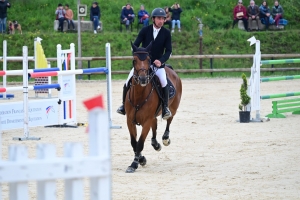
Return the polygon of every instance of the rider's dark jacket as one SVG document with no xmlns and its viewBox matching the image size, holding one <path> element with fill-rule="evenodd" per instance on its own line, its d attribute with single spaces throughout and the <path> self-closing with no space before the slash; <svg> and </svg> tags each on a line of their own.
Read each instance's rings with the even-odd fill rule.
<svg viewBox="0 0 300 200">
<path fill-rule="evenodd" d="M 139 47 L 142 42 L 142 47 L 146 48 L 150 43 L 152 41 L 153 41 L 151 51 L 150 53 L 151 61 L 154 62 L 154 60 L 159 60 L 162 64 L 161 68 L 163 68 L 165 63 L 169 58 L 172 52 L 171 35 L 169 30 L 163 27 L 162 26 L 154 41 L 153 32 L 153 25 L 150 25 L 145 27 L 139 32 L 138 36 L 134 42 L 135 46 Z"/>
</svg>

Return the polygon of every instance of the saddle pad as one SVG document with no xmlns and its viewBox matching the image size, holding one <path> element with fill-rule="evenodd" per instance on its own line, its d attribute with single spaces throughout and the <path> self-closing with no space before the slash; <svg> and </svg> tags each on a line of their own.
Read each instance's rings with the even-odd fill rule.
<svg viewBox="0 0 300 200">
<path fill-rule="evenodd" d="M 172 83 L 169 79 L 170 78 L 167 78 L 169 89 L 169 99 L 173 98 L 175 96 L 176 92 L 174 85 Z"/>
<path fill-rule="evenodd" d="M 169 87 L 169 99 L 173 98 L 175 96 L 176 92 L 176 90 L 174 86 L 171 81 L 170 81 L 168 77 L 167 78 L 167 86 L 165 87 Z M 161 88 L 161 85 L 158 77 L 156 75 L 154 80 L 155 82 L 155 83 L 158 87 L 159 89 L 160 87 L 159 91 L 156 92 L 158 92 L 160 97 L 162 97 L 163 96 Z"/>
</svg>

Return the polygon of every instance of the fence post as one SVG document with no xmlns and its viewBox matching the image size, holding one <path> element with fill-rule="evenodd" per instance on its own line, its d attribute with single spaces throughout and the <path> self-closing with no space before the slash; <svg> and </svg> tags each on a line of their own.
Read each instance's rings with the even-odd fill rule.
<svg viewBox="0 0 300 200">
<path fill-rule="evenodd" d="M 210 69 L 213 69 L 213 58 L 210 58 Z M 211 75 L 213 75 L 213 72 L 211 72 Z"/>
<path fill-rule="evenodd" d="M 88 68 L 90 68 L 90 59 L 88 62 Z M 90 80 L 90 73 L 88 76 L 88 80 Z"/>
<path fill-rule="evenodd" d="M 274 64 L 273 65 L 272 63 L 271 68 L 274 68 Z M 274 60 L 274 57 L 271 57 L 271 60 Z M 275 71 L 272 71 L 272 75 L 274 72 Z"/>
</svg>

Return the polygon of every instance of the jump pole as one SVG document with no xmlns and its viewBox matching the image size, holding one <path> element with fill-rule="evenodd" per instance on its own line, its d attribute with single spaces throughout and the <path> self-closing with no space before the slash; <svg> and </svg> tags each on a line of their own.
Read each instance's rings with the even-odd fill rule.
<svg viewBox="0 0 300 200">
<path fill-rule="evenodd" d="M 262 101 L 264 99 L 282 98 L 285 97 L 296 96 L 300 96 L 300 92 L 288 92 L 290 93 L 285 93 L 275 94 L 265 95 L 261 96 Z"/>
<path fill-rule="evenodd" d="M 110 43 L 106 43 L 106 65 L 107 71 L 106 75 L 107 85 L 107 99 L 108 111 L 109 125 L 111 129 L 120 129 L 123 127 L 118 125 L 113 125 L 112 122 L 112 94 L 111 77 L 111 52 Z"/>
<path fill-rule="evenodd" d="M 29 108 L 28 101 L 28 61 L 28 48 L 27 46 L 23 46 L 23 71 L 24 69 L 23 78 L 23 104 L 24 122 L 23 127 L 24 137 L 13 137 L 13 140 L 22 140 L 20 141 L 27 140 L 40 140 L 40 137 L 30 137 L 29 134 L 29 119 L 28 106 Z"/>
<path fill-rule="evenodd" d="M 283 59 L 281 60 L 265 60 L 261 61 L 261 64 L 263 65 L 267 65 L 282 64 L 287 64 L 296 63 L 300 63 L 300 59 Z"/>
<path fill-rule="evenodd" d="M 265 82 L 276 81 L 287 80 L 300 79 L 300 75 L 296 75 L 292 76 L 288 76 L 272 77 L 263 78 L 259 79 L 262 81 L 260 82 Z"/>
</svg>

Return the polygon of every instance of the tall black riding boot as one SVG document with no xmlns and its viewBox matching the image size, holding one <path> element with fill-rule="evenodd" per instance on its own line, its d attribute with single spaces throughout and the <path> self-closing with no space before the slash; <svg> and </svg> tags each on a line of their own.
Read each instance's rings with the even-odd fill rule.
<svg viewBox="0 0 300 200">
<path fill-rule="evenodd" d="M 129 83 L 127 87 L 126 84 L 124 84 L 123 89 L 122 104 L 119 108 L 118 107 L 117 113 L 124 115 L 126 114 L 124 104 L 126 97 L 127 92 L 129 88 Z"/>
<path fill-rule="evenodd" d="M 172 117 L 171 111 L 170 111 L 168 107 L 169 93 L 169 87 L 167 86 L 163 88 L 162 87 L 163 95 L 163 105 L 162 114 L 162 118 L 166 120 L 167 119 L 170 117 Z"/>
</svg>

